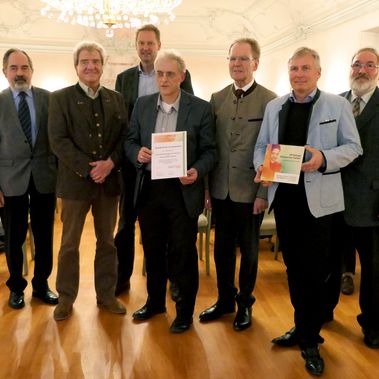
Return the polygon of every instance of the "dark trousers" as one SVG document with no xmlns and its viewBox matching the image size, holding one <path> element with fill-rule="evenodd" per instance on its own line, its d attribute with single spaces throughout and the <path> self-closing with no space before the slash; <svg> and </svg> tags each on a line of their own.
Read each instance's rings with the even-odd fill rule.
<svg viewBox="0 0 379 379">
<path fill-rule="evenodd" d="M 6 283 L 10 290 L 16 292 L 21 293 L 27 287 L 27 281 L 22 277 L 23 263 L 23 255 L 22 246 L 25 242 L 28 226 L 28 222 L 29 212 L 35 247 L 35 258 L 34 275 L 32 281 L 33 289 L 40 291 L 44 291 L 48 286 L 48 279 L 52 270 L 53 248 L 53 238 L 54 218 L 56 198 L 54 193 L 44 194 L 39 193 L 36 189 L 32 177 L 26 193 L 20 196 L 6 196 L 4 210 L 4 223 L 6 246 L 6 257 L 10 276 Z"/>
<path fill-rule="evenodd" d="M 241 306 L 249 307 L 254 303 L 255 299 L 252 293 L 255 285 L 257 273 L 259 244 L 259 231 L 263 215 L 253 215 L 253 203 L 240 203 L 234 202 L 228 197 L 224 200 L 212 199 L 212 206 L 215 219 L 215 240 L 214 257 L 216 266 L 219 301 L 227 306 L 234 304 L 235 298 Z M 239 292 L 234 283 L 236 265 L 236 247 L 237 241 L 240 247 L 241 257 L 239 276 Z"/>
<path fill-rule="evenodd" d="M 151 181 L 147 172 L 139 201 L 138 213 L 146 264 L 148 303 L 153 307 L 161 308 L 165 306 L 167 280 L 169 276 L 178 288 L 180 295 L 176 302 L 177 317 L 188 319 L 192 317 L 194 309 L 199 280 L 196 243 L 197 235 L 197 219 L 189 217 L 185 207 L 179 181 L 175 179 L 157 180 Z"/>
<path fill-rule="evenodd" d="M 308 206 L 304 187 L 290 189 L 286 186 L 283 191 L 280 184 L 275 197 L 274 205 L 276 224 L 284 261 L 286 265 L 291 302 L 294 308 L 294 319 L 297 331 L 299 335 L 301 348 L 316 346 L 324 315 L 326 283 L 330 271 L 329 266 L 329 257 L 331 244 L 333 220 L 333 215 L 316 218 L 311 214 Z"/>
<path fill-rule="evenodd" d="M 379 334 L 379 227 L 351 227 L 355 246 L 358 252 L 361 265 L 361 275 L 360 294 L 359 301 L 361 310 L 361 314 L 357 318 L 360 325 L 367 331 L 372 331 Z"/>
<path fill-rule="evenodd" d="M 118 266 L 118 282 L 123 283 L 129 280 L 133 271 L 135 251 L 135 224 L 137 217 L 137 213 L 134 204 L 134 196 L 136 176 L 136 168 L 126 159 L 122 168 L 122 178 L 123 186 L 120 198 L 118 230 L 117 231 L 114 242 L 117 250 Z"/>
</svg>

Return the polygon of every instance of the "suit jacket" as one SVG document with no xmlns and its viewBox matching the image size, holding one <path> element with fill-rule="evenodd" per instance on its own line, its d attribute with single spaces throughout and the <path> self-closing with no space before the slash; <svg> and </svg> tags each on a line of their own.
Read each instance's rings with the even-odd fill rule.
<svg viewBox="0 0 379 379">
<path fill-rule="evenodd" d="M 120 180 L 119 165 L 123 152 L 122 144 L 126 135 L 127 119 L 127 114 L 121 94 L 103 87 L 100 91 L 101 100 L 104 116 L 103 134 L 99 136 L 92 112 L 92 101 L 77 84 L 55 92 L 51 96 L 48 127 L 51 146 L 59 161 L 57 188 L 57 193 L 59 197 L 75 200 L 85 200 L 96 196 L 99 184 L 97 184 L 90 178 L 89 174 L 92 168 L 89 163 L 95 161 L 111 158 L 115 166 L 102 185 L 106 194 L 110 196 L 117 196 L 120 192 Z"/>
<path fill-rule="evenodd" d="M 326 168 L 324 172 L 316 171 L 304 173 L 304 183 L 309 209 L 314 217 L 320 217 L 344 210 L 344 201 L 340 169 L 346 166 L 362 153 L 362 149 L 349 102 L 340 96 L 318 91 L 315 98 L 309 122 L 306 144 L 319 150 L 323 153 L 326 160 Z M 283 134 L 289 108 L 289 94 L 271 101 L 267 106 L 256 146 L 254 156 L 254 163 L 256 170 L 263 162 L 267 143 L 280 143 Z M 273 183 L 268 190 L 268 198 L 270 205 L 274 198 L 278 183 Z M 310 160 L 310 155 L 306 152 L 305 161 Z"/>
<path fill-rule="evenodd" d="M 182 192 L 187 212 L 191 217 L 196 218 L 203 211 L 204 203 L 204 177 L 213 168 L 216 161 L 216 152 L 214 130 L 212 123 L 210 104 L 209 103 L 182 90 L 179 108 L 176 131 L 187 131 L 187 168 L 195 168 L 198 173 L 198 178 L 196 182 L 190 185 L 181 185 Z M 157 104 L 159 93 L 151 95 L 144 96 L 137 99 L 132 115 L 125 145 L 126 154 L 129 160 L 138 168 L 141 166 L 137 160 L 139 150 L 143 146 L 147 147 L 151 150 L 151 135 L 155 129 L 157 114 Z"/>
<path fill-rule="evenodd" d="M 130 118 L 136 101 L 138 97 L 139 77 L 139 66 L 135 66 L 128 69 L 119 74 L 118 75 L 116 80 L 115 89 L 123 95 L 128 113 L 129 118 Z M 186 70 L 186 75 L 184 80 L 181 84 L 181 88 L 187 92 L 193 94 L 193 90 L 191 82 L 191 78 L 190 74 L 188 70 Z"/>
<path fill-rule="evenodd" d="M 47 128 L 49 96 L 49 92 L 40 88 L 32 87 L 33 98 L 35 106 L 36 116 L 36 140 L 35 145 L 31 148 L 26 138 L 20 123 L 11 90 L 9 88 L 0 93 L 0 188 L 5 196 L 19 196 L 26 193 L 30 180 L 31 174 L 38 193 L 51 193 L 55 192 L 56 179 L 57 173 L 57 162 L 55 157 L 49 146 Z"/>
<path fill-rule="evenodd" d="M 253 202 L 256 196 L 267 199 L 267 190 L 254 182 L 255 173 L 253 162 L 254 148 L 263 118 L 265 108 L 267 103 L 277 96 L 261 85 L 257 84 L 253 91 L 237 103 L 232 84 L 212 95 L 211 100 L 212 111 L 215 125 L 218 157 L 218 163 L 209 176 L 209 189 L 212 197 L 223 200 L 229 195 L 231 200 L 235 202 L 248 203 Z"/>
<path fill-rule="evenodd" d="M 357 128 L 360 136 L 363 149 L 363 155 L 354 162 L 342 170 L 342 176 L 345 199 L 345 219 L 349 225 L 359 227 L 379 227 L 379 147 L 379 90 L 377 87 L 360 115 L 356 119 Z M 351 93 L 350 91 L 343 94 L 346 98 L 350 98 Z"/>
</svg>

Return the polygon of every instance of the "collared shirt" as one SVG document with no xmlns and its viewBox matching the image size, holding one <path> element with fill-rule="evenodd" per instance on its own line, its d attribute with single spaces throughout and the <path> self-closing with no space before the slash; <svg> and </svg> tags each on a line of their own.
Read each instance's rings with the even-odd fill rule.
<svg viewBox="0 0 379 379">
<path fill-rule="evenodd" d="M 13 99 L 15 103 L 17 111 L 18 111 L 20 101 L 20 97 L 18 96 L 20 92 L 25 92 L 26 94 L 25 98 L 29 107 L 31 120 L 31 121 L 32 143 L 33 147 L 36 141 L 37 132 L 36 119 L 36 113 L 33 95 L 31 88 L 25 91 L 18 91 L 14 90 L 11 88 Z"/>
<path fill-rule="evenodd" d="M 158 112 L 156 121 L 155 130 L 156 133 L 169 132 L 175 132 L 176 130 L 177 118 L 179 109 L 179 105 L 181 96 L 181 92 L 179 92 L 179 95 L 173 104 L 168 104 L 162 101 L 160 96 L 158 97 L 157 108 Z"/>
<path fill-rule="evenodd" d="M 315 95 L 317 91 L 317 88 L 315 88 L 310 94 L 306 96 L 302 103 L 307 103 L 312 102 Z M 289 99 L 290 101 L 295 103 L 299 103 L 300 102 L 296 99 L 293 89 L 290 94 Z"/>
<path fill-rule="evenodd" d="M 361 98 L 360 105 L 360 112 L 361 114 L 363 110 L 367 104 L 374 92 L 377 87 L 374 87 L 372 90 L 362 96 L 359 97 Z M 358 96 L 353 92 L 351 94 L 350 103 L 353 103 L 354 101 Z"/>
<path fill-rule="evenodd" d="M 248 84 L 241 88 L 236 85 L 235 83 L 233 84 L 235 89 L 235 90 L 242 89 L 245 93 L 254 83 L 255 79 L 253 78 L 251 82 L 248 83 Z"/>
<path fill-rule="evenodd" d="M 86 95 L 92 99 L 96 99 L 99 95 L 99 91 L 101 90 L 102 86 L 100 85 L 96 91 L 96 92 L 92 89 L 83 83 L 84 82 L 79 81 L 79 84 L 81 88 L 82 88 Z"/>
<path fill-rule="evenodd" d="M 153 70 L 149 73 L 145 73 L 142 69 L 141 63 L 140 65 L 138 65 L 139 76 L 138 93 L 138 97 L 147 95 L 152 94 L 158 92 L 158 86 L 156 82 L 156 75 L 155 70 Z"/>
</svg>

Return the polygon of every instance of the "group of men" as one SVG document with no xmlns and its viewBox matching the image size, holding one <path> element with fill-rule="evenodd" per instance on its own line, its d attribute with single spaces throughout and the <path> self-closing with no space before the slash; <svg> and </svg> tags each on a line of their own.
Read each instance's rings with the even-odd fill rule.
<svg viewBox="0 0 379 379">
<path fill-rule="evenodd" d="M 250 327 L 252 321 L 253 291 L 257 275 L 260 225 L 266 208 L 274 209 L 280 244 L 287 270 L 290 297 L 294 310 L 294 328 L 271 342 L 279 346 L 299 346 L 308 372 L 321 376 L 325 366 L 319 352 L 321 324 L 333 319 L 333 310 L 338 301 L 342 271 L 342 251 L 338 243 L 346 230 L 353 236 L 350 247 L 358 251 L 361 263 L 360 313 L 358 317 L 367 347 L 379 348 L 379 178 L 376 174 L 379 161 L 379 107 L 379 55 L 373 48 L 363 48 L 353 55 L 350 74 L 351 90 L 341 96 L 325 93 L 316 86 L 322 70 L 317 51 L 307 48 L 297 49 L 287 63 L 292 92 L 280 98 L 256 82 L 254 75 L 259 66 L 260 46 L 254 39 L 240 38 L 229 47 L 229 70 L 233 83 L 212 95 L 210 103 L 194 96 L 189 72 L 181 56 L 173 51 L 159 52 L 161 45 L 159 29 L 152 25 L 145 25 L 136 32 L 136 49 L 141 63 L 117 75 L 115 92 L 100 85 L 105 59 L 103 47 L 95 42 L 82 42 L 74 49 L 74 64 L 79 83 L 51 94 L 31 85 L 33 65 L 27 53 L 17 49 L 9 49 L 3 57 L 3 72 L 10 85 L 0 96 L 0 204 L 4 209 L 7 260 L 10 276 L 7 285 L 10 290 L 9 305 L 16 310 L 25 306 L 24 291 L 27 283 L 22 274 L 22 246 L 25 241 L 29 217 L 35 241 L 35 269 L 32 281 L 33 296 L 48 304 L 57 304 L 53 317 L 58 321 L 70 318 L 79 287 L 79 245 L 87 212 L 92 211 L 96 238 L 95 285 L 98 306 L 109 312 L 123 315 L 127 310 L 116 297 L 128 289 L 133 268 L 135 222 L 138 215 L 146 265 L 148 295 L 145 304 L 132 315 L 135 321 L 144 321 L 166 310 L 166 287 L 169 279 L 175 290 L 176 317 L 169 329 L 175 334 L 189 330 L 192 323 L 199 278 L 196 246 L 197 220 L 204 207 L 212 207 L 215 221 L 215 245 L 214 254 L 217 276 L 218 300 L 200 314 L 200 322 L 210 322 L 238 309 L 232 327 L 238 332 Z M 152 133 L 187 131 L 187 173 L 184 177 L 156 180 L 151 178 Z M 267 143 L 306 146 L 298 185 L 262 181 L 260 177 Z M 56 284 L 59 297 L 51 291 L 47 281 L 52 269 L 53 226 L 56 195 L 62 199 L 61 217 L 63 225 Z M 237 244 L 241 253 L 238 287 L 235 282 Z M 120 215 L 117 232 L 114 239 L 118 203 Z"/>
</svg>

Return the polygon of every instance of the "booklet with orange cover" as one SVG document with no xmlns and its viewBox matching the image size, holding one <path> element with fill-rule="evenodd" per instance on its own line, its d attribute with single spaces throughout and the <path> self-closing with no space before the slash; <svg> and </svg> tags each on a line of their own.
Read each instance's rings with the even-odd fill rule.
<svg viewBox="0 0 379 379">
<path fill-rule="evenodd" d="M 262 181 L 269 181 L 293 184 L 298 184 L 304 153 L 304 147 L 300 146 L 277 144 L 268 144 L 266 150 L 261 177 Z"/>
</svg>

